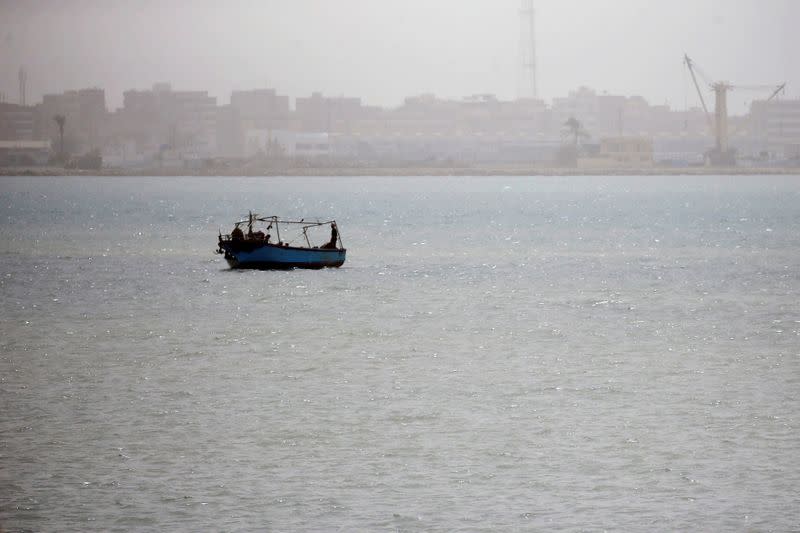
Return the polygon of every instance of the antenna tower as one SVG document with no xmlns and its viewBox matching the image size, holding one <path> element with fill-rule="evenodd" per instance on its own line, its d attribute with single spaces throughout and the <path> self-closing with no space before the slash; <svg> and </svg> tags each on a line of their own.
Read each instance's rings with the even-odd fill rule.
<svg viewBox="0 0 800 533">
<path fill-rule="evenodd" d="M 24 67 L 20 67 L 18 76 L 19 78 L 19 97 L 20 105 L 25 106 L 26 104 L 27 75 Z"/>
<path fill-rule="evenodd" d="M 520 57 L 520 70 L 518 94 L 518 98 L 538 98 L 536 67 L 535 15 L 533 0 L 520 0 L 520 8 L 519 12 L 520 20 L 519 51 Z"/>
</svg>

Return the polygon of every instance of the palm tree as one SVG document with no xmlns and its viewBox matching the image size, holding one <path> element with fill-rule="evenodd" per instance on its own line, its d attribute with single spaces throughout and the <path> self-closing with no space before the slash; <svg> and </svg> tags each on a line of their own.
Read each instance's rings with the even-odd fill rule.
<svg viewBox="0 0 800 533">
<path fill-rule="evenodd" d="M 583 127 L 582 123 L 573 117 L 570 117 L 564 124 L 566 131 L 564 132 L 564 136 L 570 136 L 573 140 L 573 147 L 578 148 L 579 140 L 589 138 L 590 136 Z"/>
<path fill-rule="evenodd" d="M 66 120 L 66 116 L 58 114 L 53 117 L 53 119 L 57 124 L 59 129 L 60 141 L 60 154 L 64 154 L 64 128 Z"/>
<path fill-rule="evenodd" d="M 569 166 L 576 166 L 580 150 L 580 143 L 581 139 L 586 139 L 590 137 L 588 133 L 584 128 L 581 122 L 574 117 L 570 117 L 563 125 L 562 138 L 572 141 L 563 145 L 559 150 L 556 157 L 557 162 L 562 165 Z"/>
</svg>

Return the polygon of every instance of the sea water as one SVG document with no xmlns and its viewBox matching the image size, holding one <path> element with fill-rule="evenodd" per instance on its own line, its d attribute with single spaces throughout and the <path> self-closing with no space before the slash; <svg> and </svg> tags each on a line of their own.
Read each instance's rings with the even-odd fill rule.
<svg viewBox="0 0 800 533">
<path fill-rule="evenodd" d="M 644 531 L 794 530 L 800 523 L 800 176 L 709 177 L 417 178 L 4 178 L 0 183 L 0 525 L 7 531 L 436 531 L 609 530 Z M 215 251 L 218 232 L 226 233 L 249 209 L 264 215 L 337 221 L 349 255 L 343 268 L 315 271 L 232 271 Z"/>
</svg>

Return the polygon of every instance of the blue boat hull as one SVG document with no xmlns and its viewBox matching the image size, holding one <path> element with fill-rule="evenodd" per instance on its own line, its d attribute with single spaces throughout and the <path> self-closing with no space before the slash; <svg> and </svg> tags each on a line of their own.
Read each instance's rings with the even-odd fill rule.
<svg viewBox="0 0 800 533">
<path fill-rule="evenodd" d="M 266 244 L 247 250 L 236 247 L 225 242 L 221 247 L 225 253 L 225 258 L 231 268 L 272 269 L 291 269 L 295 268 L 318 269 L 329 267 L 339 267 L 345 262 L 346 254 L 346 249 L 303 248 L 280 246 L 276 244 Z"/>
</svg>

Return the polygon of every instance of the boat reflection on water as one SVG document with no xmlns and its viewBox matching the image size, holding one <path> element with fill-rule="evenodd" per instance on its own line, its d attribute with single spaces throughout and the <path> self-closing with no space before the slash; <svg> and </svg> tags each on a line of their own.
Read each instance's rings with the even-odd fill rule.
<svg viewBox="0 0 800 533">
<path fill-rule="evenodd" d="M 345 262 L 346 252 L 335 220 L 310 222 L 302 219 L 298 221 L 280 219 L 276 216 L 263 217 L 251 212 L 246 219 L 235 223 L 234 228 L 228 236 L 220 233 L 216 253 L 223 254 L 231 268 L 270 269 L 291 269 L 295 268 L 316 269 L 328 267 L 339 267 Z M 325 228 L 330 228 L 330 239 L 322 245 L 312 245 L 311 239 L 324 232 Z M 285 237 L 290 236 L 292 240 L 284 241 L 281 236 L 281 227 Z M 256 228 L 260 224 L 264 229 Z"/>
</svg>

